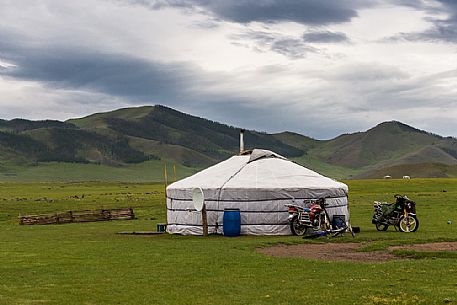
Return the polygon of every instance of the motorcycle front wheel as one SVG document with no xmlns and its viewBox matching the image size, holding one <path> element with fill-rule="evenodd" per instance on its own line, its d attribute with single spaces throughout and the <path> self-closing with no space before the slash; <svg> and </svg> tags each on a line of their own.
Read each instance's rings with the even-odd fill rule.
<svg viewBox="0 0 457 305">
<path fill-rule="evenodd" d="M 400 218 L 399 224 L 398 226 L 401 232 L 416 232 L 419 226 L 419 221 L 415 215 L 407 215 L 406 218 L 403 214 Z"/>
<path fill-rule="evenodd" d="M 293 235 L 297 235 L 300 236 L 305 234 L 307 229 L 308 228 L 304 226 L 299 223 L 298 216 L 294 216 L 290 222 L 290 228 Z"/>
<path fill-rule="evenodd" d="M 379 231 L 387 231 L 389 225 L 378 223 L 376 225 L 376 229 Z"/>
</svg>

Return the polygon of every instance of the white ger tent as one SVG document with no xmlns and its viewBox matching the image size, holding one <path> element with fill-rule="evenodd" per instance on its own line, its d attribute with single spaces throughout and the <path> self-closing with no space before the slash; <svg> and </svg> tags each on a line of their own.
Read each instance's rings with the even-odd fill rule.
<svg viewBox="0 0 457 305">
<path fill-rule="evenodd" d="M 291 234 L 288 222 L 288 210 L 285 204 L 291 203 L 302 204 L 305 199 L 326 198 L 327 210 L 331 219 L 335 215 L 345 215 L 347 222 L 349 218 L 348 203 L 347 197 L 348 189 L 347 185 L 323 176 L 313 171 L 299 165 L 271 151 L 255 149 L 249 154 L 234 156 L 224 161 L 168 186 L 166 190 L 167 200 L 167 232 L 188 235 L 202 235 L 203 230 L 202 225 L 201 212 L 195 211 L 192 200 L 192 193 L 195 188 L 202 188 L 204 195 L 208 220 L 208 232 L 222 234 L 224 209 L 231 208 L 236 208 L 240 210 L 241 220 L 241 234 L 252 235 L 287 235 Z"/>
</svg>

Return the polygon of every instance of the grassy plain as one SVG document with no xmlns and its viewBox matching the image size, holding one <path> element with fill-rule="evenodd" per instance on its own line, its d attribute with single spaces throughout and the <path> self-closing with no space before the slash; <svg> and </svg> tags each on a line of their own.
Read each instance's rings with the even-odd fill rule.
<svg viewBox="0 0 457 305">
<path fill-rule="evenodd" d="M 164 186 L 158 183 L 76 183 L 0 183 L 0 305 L 23 304 L 223 304 L 457 304 L 457 262 L 453 255 L 426 255 L 419 253 L 412 259 L 375 263 L 331 262 L 292 258 L 269 257 L 256 252 L 255 248 L 280 243 L 333 242 L 354 241 L 348 236 L 331 240 L 305 241 L 297 237 L 251 237 L 227 238 L 212 235 L 208 238 L 164 235 L 144 236 L 116 235 L 118 231 L 155 230 L 156 223 L 165 221 Z M 364 251 L 383 249 L 390 245 L 436 241 L 457 241 L 457 183 L 457 179 L 415 179 L 411 180 L 379 180 L 349 181 L 352 224 L 362 228 L 355 241 L 365 243 Z M 371 222 L 372 200 L 391 200 L 394 193 L 405 193 L 416 201 L 421 224 L 418 233 L 404 234 L 393 231 L 377 232 Z M 17 224 L 17 215 L 94 208 L 126 207 L 133 206 L 138 220 L 42 226 L 21 226 Z"/>
<path fill-rule="evenodd" d="M 10 162 L 0 167 L 0 182 L 31 182 L 48 181 L 63 182 L 94 181 L 115 182 L 119 181 L 128 182 L 164 181 L 164 164 L 167 164 L 169 182 L 173 177 L 173 161 L 152 160 L 140 163 L 117 166 L 113 166 L 93 164 L 53 162 L 39 162 L 31 166 L 18 165 Z M 177 177 L 179 179 L 188 176 L 198 171 L 198 168 L 190 168 L 176 163 Z"/>
</svg>

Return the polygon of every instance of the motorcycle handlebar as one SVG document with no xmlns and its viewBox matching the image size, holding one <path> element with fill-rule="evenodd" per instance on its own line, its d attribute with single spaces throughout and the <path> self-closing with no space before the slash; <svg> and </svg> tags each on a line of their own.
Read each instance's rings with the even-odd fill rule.
<svg viewBox="0 0 457 305">
<path fill-rule="evenodd" d="M 413 202 L 413 201 L 409 199 L 406 195 L 402 195 L 396 194 L 395 193 L 394 198 L 399 199 L 404 199 L 406 201 Z"/>
<path fill-rule="evenodd" d="M 323 208 L 324 208 L 330 205 L 324 201 L 326 200 L 324 199 L 319 199 L 315 200 L 304 200 L 304 206 L 295 204 L 286 204 L 283 206 L 290 207 L 294 207 L 302 209 L 310 204 L 318 204 Z"/>
<path fill-rule="evenodd" d="M 284 206 L 289 207 L 302 208 L 304 207 L 298 206 L 300 205 L 290 204 L 285 204 Z"/>
</svg>

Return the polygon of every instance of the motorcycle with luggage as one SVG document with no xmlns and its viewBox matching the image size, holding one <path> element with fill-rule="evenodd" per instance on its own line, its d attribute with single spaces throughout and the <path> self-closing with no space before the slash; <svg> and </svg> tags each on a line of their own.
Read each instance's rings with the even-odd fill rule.
<svg viewBox="0 0 457 305">
<path fill-rule="evenodd" d="M 397 194 L 393 197 L 397 200 L 393 203 L 390 203 L 374 201 L 374 213 L 372 218 L 372 222 L 378 231 L 386 231 L 389 226 L 394 226 L 395 230 L 399 230 L 401 232 L 414 232 L 418 230 L 419 226 L 419 220 L 416 214 L 416 205 L 414 201 L 410 199 L 405 195 Z"/>
</svg>

